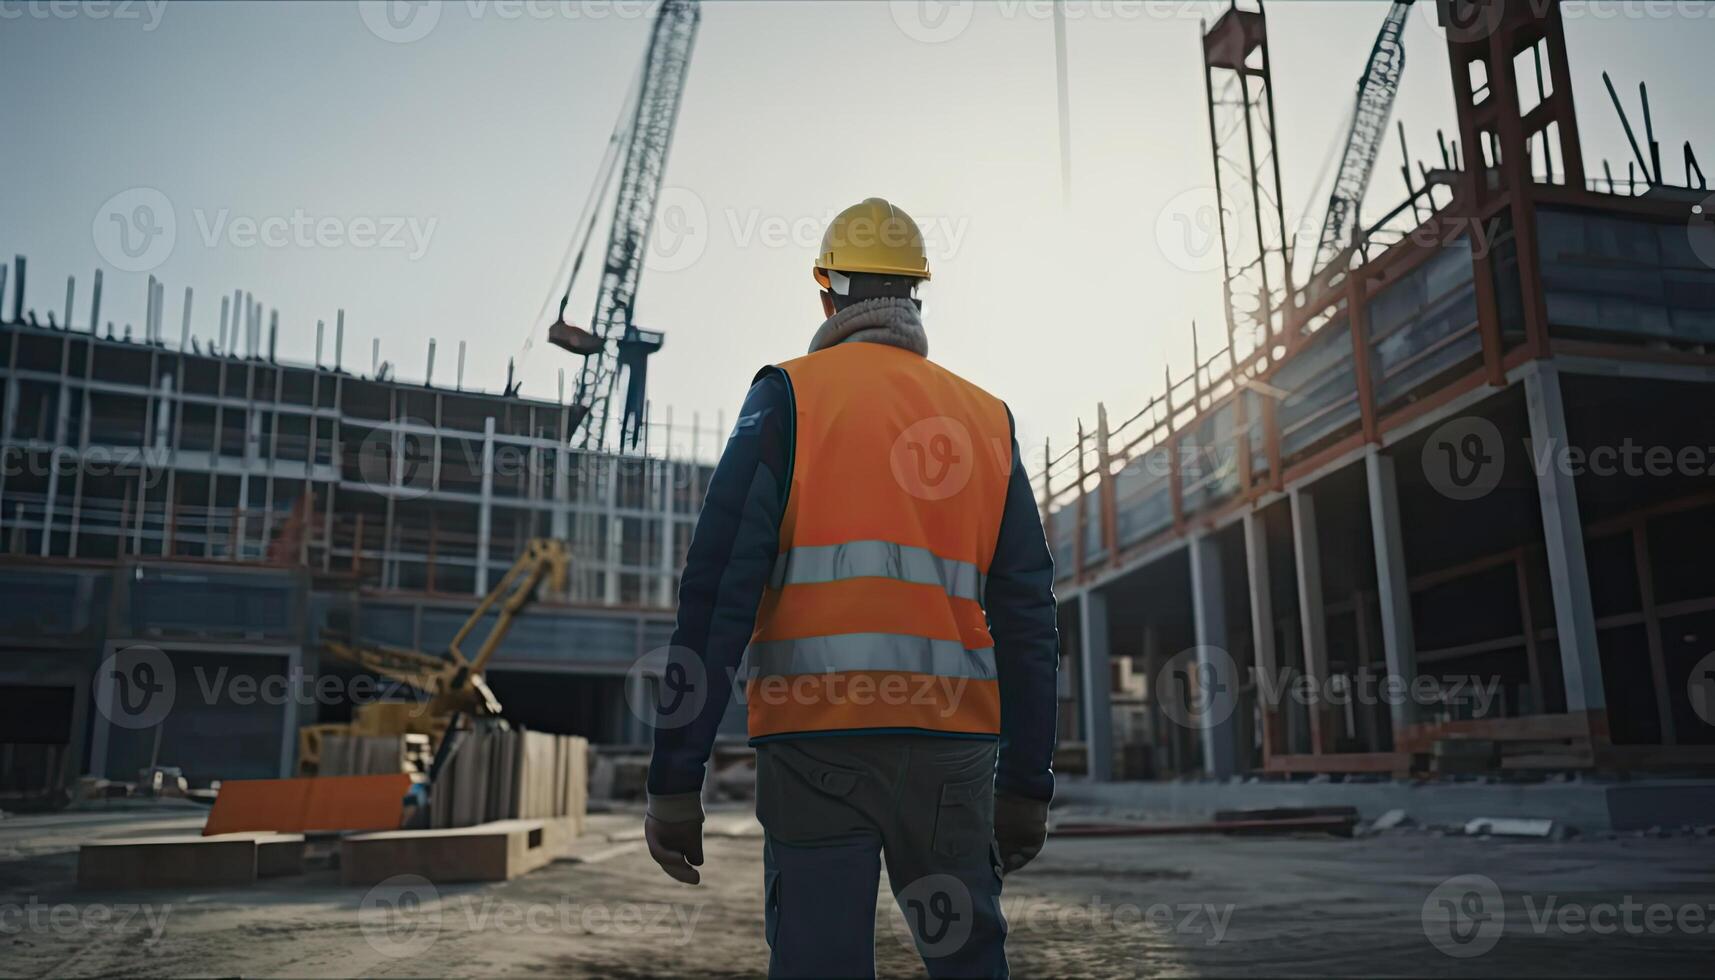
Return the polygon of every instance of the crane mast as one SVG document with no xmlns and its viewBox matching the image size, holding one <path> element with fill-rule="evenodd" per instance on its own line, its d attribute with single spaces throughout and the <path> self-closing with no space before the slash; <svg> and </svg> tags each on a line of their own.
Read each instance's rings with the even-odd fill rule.
<svg viewBox="0 0 1715 980">
<path fill-rule="evenodd" d="M 621 441 L 635 444 L 642 422 L 644 358 L 661 345 L 660 333 L 637 330 L 632 321 L 642 266 L 656 209 L 700 15 L 698 0 L 664 0 L 655 20 L 640 79 L 636 104 L 621 164 L 613 218 L 594 309 L 583 347 L 575 351 L 586 355 L 577 380 L 574 405 L 582 420 L 577 443 L 584 448 L 600 451 L 606 438 L 614 386 L 622 370 L 628 375 L 628 392 L 621 424 Z"/>
<path fill-rule="evenodd" d="M 1360 206 L 1366 194 L 1398 91 L 1405 60 L 1402 32 L 1412 0 L 1396 0 L 1387 14 L 1358 85 L 1352 122 L 1326 211 L 1311 275 L 1319 274 L 1351 246 Z"/>
</svg>

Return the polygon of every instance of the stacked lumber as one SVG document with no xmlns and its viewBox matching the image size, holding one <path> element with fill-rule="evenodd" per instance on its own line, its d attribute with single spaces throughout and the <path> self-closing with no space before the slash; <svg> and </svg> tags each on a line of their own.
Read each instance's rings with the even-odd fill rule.
<svg viewBox="0 0 1715 980">
<path fill-rule="evenodd" d="M 406 744 L 403 736 L 329 734 L 322 736 L 317 776 L 377 775 L 410 771 L 406 763 Z"/>
<path fill-rule="evenodd" d="M 432 795 L 430 825 L 437 829 L 469 827 L 496 821 L 537 819 L 569 822 L 571 834 L 579 833 L 587 806 L 588 742 L 580 737 L 519 730 L 478 730 L 466 732 L 439 774 Z"/>
</svg>

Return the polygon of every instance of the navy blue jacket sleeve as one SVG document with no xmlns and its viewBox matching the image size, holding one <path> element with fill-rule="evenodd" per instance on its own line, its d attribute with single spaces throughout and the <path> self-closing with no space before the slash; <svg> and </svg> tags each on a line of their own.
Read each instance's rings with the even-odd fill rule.
<svg viewBox="0 0 1715 980">
<path fill-rule="evenodd" d="M 789 381 L 780 369 L 764 369 L 750 389 L 737 422 L 710 481 L 681 576 L 672 656 L 697 659 L 701 669 L 688 672 L 701 680 L 702 692 L 688 692 L 699 700 L 691 712 L 658 715 L 647 788 L 654 796 L 699 791 L 720 721 L 731 699 L 736 671 L 753 631 L 758 605 L 778 551 L 779 529 L 790 484 L 793 408 Z"/>
<path fill-rule="evenodd" d="M 999 538 L 985 588 L 985 607 L 994 641 L 1001 707 L 1001 731 L 996 778 L 996 792 L 1047 802 L 1053 796 L 1054 780 L 1051 765 L 1056 742 L 1059 650 L 1053 564 L 1036 504 L 1015 437 L 1012 446 L 1013 464 Z"/>
</svg>

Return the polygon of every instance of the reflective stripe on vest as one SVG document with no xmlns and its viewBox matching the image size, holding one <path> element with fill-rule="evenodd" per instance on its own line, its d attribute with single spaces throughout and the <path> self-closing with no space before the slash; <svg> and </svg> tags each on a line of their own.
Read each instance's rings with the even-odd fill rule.
<svg viewBox="0 0 1715 980">
<path fill-rule="evenodd" d="M 787 585 L 811 584 L 866 577 L 889 578 L 912 583 L 940 585 L 949 596 L 980 602 L 986 578 L 972 563 L 937 556 L 926 549 L 884 541 L 869 540 L 830 545 L 793 547 L 782 553 L 775 563 L 769 585 L 777 590 Z"/>
<path fill-rule="evenodd" d="M 850 633 L 751 644 L 746 652 L 748 677 L 789 676 L 846 671 L 880 671 L 992 680 L 996 678 L 993 648 L 967 649 L 959 642 L 896 634 Z"/>
<path fill-rule="evenodd" d="M 814 732 L 877 729 L 911 729 L 990 736 L 998 734 L 1000 709 L 996 659 L 982 601 L 1011 473 L 1011 431 L 1004 404 L 910 351 L 861 342 L 843 344 L 781 365 L 792 385 L 795 413 L 792 480 L 780 532 L 780 548 L 758 610 L 756 630 L 744 661 L 750 735 L 759 738 Z M 959 483 L 936 482 L 951 472 Z"/>
</svg>

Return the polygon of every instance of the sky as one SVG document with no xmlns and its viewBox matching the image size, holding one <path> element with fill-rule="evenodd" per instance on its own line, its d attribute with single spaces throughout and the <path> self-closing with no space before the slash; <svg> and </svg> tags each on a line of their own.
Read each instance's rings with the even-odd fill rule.
<svg viewBox="0 0 1715 980">
<path fill-rule="evenodd" d="M 0 2 L 0 254 L 30 258 L 30 307 L 61 310 L 67 274 L 78 276 L 77 324 L 85 322 L 90 270 L 105 269 L 104 319 L 141 326 L 147 275 L 166 282 L 165 336 L 176 343 L 184 286 L 194 286 L 193 333 L 205 342 L 218 331 L 219 296 L 244 288 L 280 315 L 279 357 L 306 362 L 314 355 L 315 324 L 346 310 L 345 366 L 367 374 L 374 339 L 400 378 L 423 379 L 429 338 L 439 341 L 435 380 L 450 384 L 458 341 L 467 341 L 466 386 L 498 390 L 513 357 L 526 395 L 555 398 L 559 369 L 575 378 L 576 358 L 541 342 L 543 311 L 646 41 L 654 5 L 630 0 L 456 0 L 446 3 Z M 1194 322 L 1206 356 L 1224 344 L 1217 245 L 1202 230 L 1214 196 L 1198 32 L 1225 4 L 1066 0 L 1073 194 L 1061 201 L 1052 16 L 1047 1 L 706 2 L 636 310 L 637 324 L 667 333 L 648 378 L 656 415 L 731 421 L 757 368 L 802 353 L 821 316 L 810 269 L 825 221 L 845 204 L 882 195 L 912 214 L 927 233 L 934 278 L 924 295 L 932 358 L 1006 399 L 1033 460 L 1045 439 L 1063 447 L 1101 401 L 1123 419 L 1190 367 Z M 1688 138 L 1715 167 L 1715 115 L 1702 69 L 1715 45 L 1715 2 L 1643 0 L 1568 6 L 1567 33 L 1586 159 L 1625 165 L 1625 139 L 1600 78 L 1609 69 L 1637 119 L 1636 83 L 1649 82 L 1653 119 L 1672 173 Z M 1288 222 L 1319 227 L 1326 191 L 1315 193 L 1387 4 L 1277 0 L 1268 6 Z M 1419 0 L 1408 21 L 1404 79 L 1396 109 L 1415 157 L 1428 161 L 1438 128 L 1454 131 L 1446 47 L 1429 0 Z M 1369 195 L 1371 216 L 1401 198 L 1399 146 L 1390 138 Z M 585 265 L 569 318 L 587 324 L 596 276 Z"/>
</svg>

